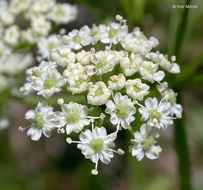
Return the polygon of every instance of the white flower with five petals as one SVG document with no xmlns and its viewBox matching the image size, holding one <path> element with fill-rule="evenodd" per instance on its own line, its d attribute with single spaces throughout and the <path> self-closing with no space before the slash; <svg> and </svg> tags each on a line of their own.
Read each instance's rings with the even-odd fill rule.
<svg viewBox="0 0 203 190">
<path fill-rule="evenodd" d="M 86 159 L 90 159 L 94 164 L 95 162 L 95 168 L 96 169 L 92 170 L 92 174 L 97 175 L 98 173 L 97 169 L 99 160 L 104 163 L 107 164 L 109 164 L 114 155 L 113 153 L 117 151 L 113 150 L 114 146 L 115 147 L 114 141 L 116 137 L 115 133 L 108 135 L 107 136 L 107 132 L 105 128 L 103 127 L 94 127 L 96 128 L 92 128 L 92 131 L 88 129 L 81 133 L 79 137 L 80 141 L 76 141 L 76 143 L 78 143 L 77 147 L 81 150 Z"/>
<path fill-rule="evenodd" d="M 29 120 L 31 123 L 27 132 L 27 135 L 32 137 L 30 138 L 35 141 L 39 140 L 43 133 L 46 137 L 50 137 L 51 135 L 52 130 L 56 128 L 55 127 L 53 121 L 55 121 L 55 115 L 53 111 L 53 108 L 44 103 L 39 102 L 35 110 L 29 110 L 25 115 L 25 119 Z"/>
<path fill-rule="evenodd" d="M 61 105 L 62 112 L 55 112 L 55 113 L 57 117 L 57 121 L 59 121 L 58 126 L 63 127 L 65 126 L 66 128 L 66 133 L 69 134 L 73 132 L 79 133 L 84 127 L 85 126 L 89 125 L 89 120 L 87 119 L 88 109 L 86 106 L 79 104 L 71 102 L 69 104 L 65 104 Z"/>
<path fill-rule="evenodd" d="M 145 107 L 137 103 L 137 104 L 141 106 L 139 109 L 140 114 L 142 115 L 141 120 L 143 121 L 147 121 L 150 126 L 153 126 L 157 128 L 167 128 L 168 126 L 173 124 L 173 121 L 171 116 L 170 115 L 170 103 L 161 101 L 160 100 L 159 104 L 157 98 L 153 97 L 155 98 L 147 98 L 145 101 Z"/>
<path fill-rule="evenodd" d="M 138 77 L 137 79 L 131 80 L 127 80 L 125 85 L 126 89 L 126 93 L 132 98 L 136 100 L 142 101 L 145 95 L 147 95 L 149 92 L 150 87 L 147 85 L 141 82 L 141 81 Z"/>
<path fill-rule="evenodd" d="M 101 105 L 106 103 L 111 95 L 111 90 L 107 88 L 107 87 L 104 82 L 100 81 L 95 84 L 90 84 L 89 87 L 90 85 L 89 89 L 89 93 L 87 95 L 87 99 L 89 104 L 94 105 Z"/>
<path fill-rule="evenodd" d="M 136 113 L 136 110 L 134 106 L 134 104 L 131 100 L 127 95 L 123 96 L 122 97 L 121 93 L 116 93 L 114 97 L 113 95 L 113 100 L 114 101 L 110 100 L 106 103 L 106 109 L 105 111 L 106 113 L 111 115 L 110 120 L 113 125 L 117 125 L 117 132 L 120 126 L 121 126 L 125 129 L 127 129 L 130 127 L 130 123 L 134 121 L 136 117 L 132 116 Z"/>
<path fill-rule="evenodd" d="M 148 61 L 144 61 L 140 66 L 139 71 L 143 79 L 148 80 L 148 81 L 153 83 L 154 81 L 158 81 L 158 82 L 162 80 L 163 80 L 163 79 L 165 75 L 166 74 L 162 71 L 158 71 L 158 64 L 154 64 L 153 62 Z"/>
<path fill-rule="evenodd" d="M 134 139 L 131 140 L 131 143 L 133 143 L 132 150 L 131 148 L 132 156 L 136 156 L 137 160 L 139 161 L 143 159 L 143 158 L 145 154 L 147 158 L 152 159 L 157 159 L 162 150 L 160 146 L 153 145 L 156 143 L 156 140 L 159 136 L 159 134 L 156 129 L 155 129 L 151 127 L 146 124 L 143 124 L 140 129 L 140 132 L 135 132 L 134 135 Z"/>
</svg>

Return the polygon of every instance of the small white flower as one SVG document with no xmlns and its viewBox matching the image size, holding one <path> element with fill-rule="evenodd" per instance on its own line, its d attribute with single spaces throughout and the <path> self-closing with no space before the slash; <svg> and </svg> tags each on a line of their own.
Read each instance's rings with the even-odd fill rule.
<svg viewBox="0 0 203 190">
<path fill-rule="evenodd" d="M 77 78 L 81 75 L 85 75 L 86 73 L 86 68 L 82 65 L 79 63 L 71 63 L 73 64 L 69 64 L 67 68 L 64 70 L 63 75 L 65 77 L 69 79 L 70 77 L 70 79 L 73 78 Z"/>
<path fill-rule="evenodd" d="M 132 151 L 132 156 L 136 156 L 137 160 L 139 161 L 143 159 L 143 158 L 145 154 L 147 158 L 152 159 L 157 159 L 162 150 L 160 146 L 155 146 L 156 140 L 159 136 L 159 133 L 153 128 L 152 128 L 146 124 L 143 124 L 140 129 L 140 132 L 135 132 L 134 135 L 134 139 L 131 140 L 132 144 L 133 142 Z"/>
<path fill-rule="evenodd" d="M 132 33 L 128 33 L 124 38 L 121 43 L 121 44 L 126 51 L 131 51 L 135 53 L 145 54 L 151 51 L 151 50 L 153 46 L 151 45 L 155 45 L 153 41 L 152 40 L 148 40 L 145 35 L 141 32 L 139 28 L 135 28 L 133 32 Z"/>
<path fill-rule="evenodd" d="M 15 46 L 19 43 L 20 33 L 18 26 L 14 25 L 13 25 L 9 27 L 5 30 L 4 39 L 4 41 L 8 44 L 12 46 Z"/>
<path fill-rule="evenodd" d="M 180 118 L 182 117 L 182 113 L 183 109 L 181 105 L 176 103 L 177 96 L 177 92 L 176 94 L 172 89 L 168 89 L 164 91 L 163 95 L 163 99 L 168 102 L 170 103 L 170 112 L 172 116 L 175 115 L 176 115 L 176 117 Z"/>
<path fill-rule="evenodd" d="M 66 126 L 66 133 L 69 134 L 73 132 L 79 133 L 84 127 L 85 126 L 89 125 L 90 121 L 87 119 L 88 109 L 86 106 L 79 104 L 71 102 L 69 104 L 65 104 L 61 105 L 62 112 L 55 112 L 56 115 L 58 119 L 57 119 L 59 122 L 59 126 L 62 127 Z"/>
<path fill-rule="evenodd" d="M 81 63 L 83 65 L 88 65 L 89 64 L 91 60 L 90 59 L 90 52 L 82 50 L 83 51 L 78 52 L 76 55 L 77 62 Z"/>
<path fill-rule="evenodd" d="M 51 24 L 48 20 L 47 21 L 45 17 L 41 15 L 37 15 L 36 17 L 36 15 L 32 17 L 31 20 L 31 25 L 33 30 L 37 33 L 43 36 L 47 36 L 51 28 Z"/>
<path fill-rule="evenodd" d="M 63 76 L 67 78 L 68 84 L 68 90 L 69 90 L 74 94 L 78 94 L 83 92 L 87 90 L 89 86 L 88 84 L 89 78 L 89 77 L 86 73 L 86 68 L 82 65 L 79 63 L 75 63 L 77 64 L 69 64 L 66 70 L 64 70 L 63 75 Z"/>
<path fill-rule="evenodd" d="M 6 10 L 6 11 L 1 12 L 0 15 L 0 21 L 5 25 L 10 25 L 14 23 L 15 19 L 14 15 L 10 12 Z"/>
<path fill-rule="evenodd" d="M 96 67 L 93 65 L 87 65 L 86 67 L 85 65 L 87 75 L 90 76 L 92 76 L 96 74 L 97 72 Z"/>
<path fill-rule="evenodd" d="M 91 37 L 91 41 L 92 45 L 95 45 L 100 39 L 99 27 L 94 24 L 93 25 L 91 29 L 90 35 Z"/>
<path fill-rule="evenodd" d="M 31 12 L 32 11 L 36 13 L 47 13 L 49 11 L 53 10 L 53 9 L 56 4 L 55 0 L 35 0 L 31 8 Z"/>
<path fill-rule="evenodd" d="M 77 147 L 81 150 L 86 159 L 90 159 L 94 164 L 95 162 L 95 168 L 96 169 L 92 170 L 92 174 L 97 175 L 98 173 L 97 169 L 99 160 L 102 162 L 106 164 L 109 164 L 114 156 L 113 152 L 118 152 L 112 149 L 115 147 L 114 141 L 116 137 L 116 135 L 114 134 L 107 135 L 107 132 L 105 128 L 103 127 L 94 127 L 96 128 L 92 128 L 92 131 L 88 129 L 81 133 L 79 137 L 80 141 L 76 141 L 76 143 L 78 143 Z"/>
<path fill-rule="evenodd" d="M 99 33 L 101 42 L 106 44 L 107 43 L 114 44 L 118 44 L 119 41 L 127 34 L 128 30 L 128 29 L 127 25 L 122 25 L 118 23 L 110 23 L 110 25 L 109 26 L 101 25 L 99 27 Z"/>
<path fill-rule="evenodd" d="M 48 15 L 47 15 L 49 19 L 53 21 L 57 24 L 66 24 L 75 19 L 77 14 L 77 10 L 75 6 L 71 6 L 70 4 L 66 3 L 62 4 L 59 4 L 55 5 Z"/>
<path fill-rule="evenodd" d="M 70 50 L 70 49 L 66 47 L 62 47 L 60 48 L 59 48 L 55 50 L 51 53 L 51 59 L 56 62 L 59 66 L 66 67 L 70 64 L 73 63 L 75 63 L 75 57 L 76 57 L 75 53 Z"/>
<path fill-rule="evenodd" d="M 142 101 L 145 95 L 147 95 L 149 92 L 150 87 L 147 85 L 141 82 L 141 81 L 138 77 L 137 79 L 131 80 L 127 80 L 125 85 L 126 89 L 126 93 L 132 98 L 136 100 Z"/>
<path fill-rule="evenodd" d="M 114 51 L 100 51 L 98 52 L 97 52 L 91 56 L 91 61 L 95 66 L 98 75 L 101 75 L 108 72 L 112 71 L 115 65 L 119 63 L 119 55 L 118 57 Z"/>
<path fill-rule="evenodd" d="M 86 46 L 90 44 L 91 42 L 91 37 L 90 35 L 91 31 L 89 27 L 87 26 L 83 26 L 85 27 L 82 27 L 79 31 L 75 29 L 68 34 L 63 37 L 64 41 L 70 49 L 73 49 L 78 50 L 82 48 L 82 46 Z"/>
<path fill-rule="evenodd" d="M 117 132 L 120 125 L 125 129 L 127 129 L 130 127 L 130 123 L 134 121 L 136 117 L 132 116 L 136 113 L 136 110 L 134 106 L 134 104 L 131 100 L 127 95 L 123 96 L 122 97 L 121 93 L 116 93 L 114 97 L 113 95 L 113 100 L 114 101 L 110 100 L 106 103 L 106 109 L 105 111 L 106 113 L 111 115 L 110 120 L 113 125 L 117 125 Z"/>
<path fill-rule="evenodd" d="M 85 75 L 79 75 L 81 76 L 69 78 L 68 81 L 69 85 L 68 90 L 69 90 L 73 93 L 71 94 L 79 94 L 87 90 L 89 86 L 88 83 L 88 77 Z"/>
<path fill-rule="evenodd" d="M 90 85 L 89 89 L 89 93 L 87 95 L 87 99 L 89 104 L 94 105 L 101 105 L 106 103 L 111 95 L 111 90 L 107 88 L 104 82 L 100 81 L 95 84 Z"/>
<path fill-rule="evenodd" d="M 158 64 L 163 68 L 167 70 L 169 72 L 176 74 L 180 72 L 180 68 L 178 64 L 176 63 L 175 62 L 176 59 L 174 55 L 171 59 L 171 61 L 168 60 L 168 55 L 164 55 L 158 52 L 151 52 L 146 55 L 146 57 L 147 57 L 157 64 Z"/>
<path fill-rule="evenodd" d="M 126 76 L 130 76 L 134 74 L 138 71 L 140 65 L 143 61 L 141 56 L 138 54 L 131 53 L 130 57 L 128 57 L 128 55 L 122 58 L 120 64 L 121 67 L 123 71 Z"/>
<path fill-rule="evenodd" d="M 37 91 L 37 94 L 40 95 L 45 96 L 43 97 L 47 98 L 60 91 L 62 86 L 64 86 L 67 80 L 63 77 L 61 75 L 56 69 L 56 64 L 52 62 L 48 61 L 50 62 L 43 61 L 39 66 L 38 68 L 34 67 L 27 71 L 27 78 L 28 84 L 25 86 L 23 87 L 29 88 L 26 90 L 33 91 L 31 90 Z"/>
<path fill-rule="evenodd" d="M 35 110 L 29 110 L 25 115 L 25 119 L 29 120 L 31 123 L 27 132 L 27 135 L 32 137 L 30 138 L 35 141 L 39 140 L 43 133 L 46 137 L 50 137 L 51 135 L 52 130 L 55 128 L 53 121 L 55 120 L 55 115 L 53 111 L 53 108 L 44 103 L 39 102 Z"/>
<path fill-rule="evenodd" d="M 122 89 L 125 85 L 126 80 L 125 76 L 121 73 L 122 74 L 116 75 L 111 76 L 108 82 L 108 88 L 112 90 L 118 90 Z"/>
<path fill-rule="evenodd" d="M 163 80 L 163 79 L 165 75 L 166 74 L 162 71 L 157 71 L 158 69 L 158 65 L 153 63 L 149 61 L 144 61 L 140 66 L 139 71 L 143 79 L 147 80 L 153 83 L 154 81 L 158 81 L 158 82 L 162 80 Z"/>
<path fill-rule="evenodd" d="M 31 44 L 36 44 L 34 43 L 38 42 L 38 40 L 42 37 L 40 35 L 31 28 L 27 28 L 29 29 L 22 31 L 21 35 L 22 33 L 22 40 L 23 40 Z"/>
<path fill-rule="evenodd" d="M 159 104 L 157 98 L 147 98 L 145 101 L 145 107 L 141 105 L 140 106 L 139 111 L 142 116 L 141 119 L 143 121 L 148 121 L 148 124 L 157 128 L 167 128 L 168 126 L 173 124 L 173 121 L 171 116 L 169 116 L 170 112 L 170 103 L 168 102 L 163 102 L 162 100 Z"/>
<path fill-rule="evenodd" d="M 16 15 L 28 9 L 30 5 L 32 0 L 12 0 L 10 6 L 10 12 Z"/>
<path fill-rule="evenodd" d="M 50 35 L 49 37 L 45 38 L 41 38 L 38 43 L 38 51 L 41 56 L 45 59 L 45 58 L 49 58 L 50 57 L 50 53 L 56 48 L 60 46 L 61 42 L 57 36 L 58 35 Z"/>
<path fill-rule="evenodd" d="M 17 73 L 21 72 L 26 68 L 33 64 L 33 57 L 31 53 L 24 53 L 26 54 L 20 53 L 13 53 L 8 56 L 3 58 L 3 63 L 0 67 L 0 72 L 2 72 L 13 75 Z M 0 58 L 1 60 L 1 56 Z"/>
</svg>

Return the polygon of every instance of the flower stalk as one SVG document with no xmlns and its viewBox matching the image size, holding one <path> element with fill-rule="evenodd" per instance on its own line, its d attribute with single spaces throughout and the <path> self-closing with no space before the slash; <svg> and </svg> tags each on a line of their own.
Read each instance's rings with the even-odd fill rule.
<svg viewBox="0 0 203 190">
<path fill-rule="evenodd" d="M 177 153 L 178 161 L 178 167 L 180 178 L 180 184 L 181 190 L 191 190 L 191 184 L 190 177 L 191 179 L 190 168 L 190 162 L 188 149 L 187 140 L 187 134 L 185 128 L 185 126 L 184 117 L 181 119 L 179 119 L 174 122 L 174 128 L 175 148 Z M 181 61 L 181 55 L 184 39 L 186 32 L 189 10 L 188 8 L 185 8 L 182 13 L 181 19 L 177 29 L 175 41 L 175 46 L 174 53 L 176 56 L 178 62 L 180 63 Z M 180 85 L 176 88 L 177 92 L 181 93 L 181 87 Z M 191 1 L 192 0 L 185 0 L 185 5 L 189 5 Z M 179 95 L 178 102 L 182 102 L 181 98 Z"/>
</svg>

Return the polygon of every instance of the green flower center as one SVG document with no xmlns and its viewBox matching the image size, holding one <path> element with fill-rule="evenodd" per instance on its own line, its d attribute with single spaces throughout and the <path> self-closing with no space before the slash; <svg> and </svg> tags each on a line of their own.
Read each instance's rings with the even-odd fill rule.
<svg viewBox="0 0 203 190">
<path fill-rule="evenodd" d="M 155 109 L 149 111 L 149 115 L 151 119 L 155 119 L 160 120 L 162 117 L 161 113 L 160 113 Z"/>
<path fill-rule="evenodd" d="M 109 63 L 105 61 L 101 61 L 97 63 L 96 68 L 99 69 L 103 68 L 104 67 Z"/>
<path fill-rule="evenodd" d="M 125 107 L 121 104 L 117 104 L 115 110 L 116 110 L 116 114 L 121 118 L 126 118 L 127 116 L 127 112 Z"/>
<path fill-rule="evenodd" d="M 90 144 L 89 144 L 91 149 L 94 150 L 95 153 L 100 153 L 102 151 L 103 147 L 103 143 L 104 143 L 102 139 L 100 138 L 92 140 L 91 140 Z"/>
<path fill-rule="evenodd" d="M 53 42 L 49 42 L 47 47 L 49 51 L 50 51 L 56 47 L 56 44 Z"/>
<path fill-rule="evenodd" d="M 98 33 L 98 28 L 93 26 L 91 33 L 92 38 L 93 37 L 97 35 L 96 34 Z"/>
<path fill-rule="evenodd" d="M 81 37 L 78 35 L 77 35 L 73 37 L 73 41 L 76 43 L 79 43 L 80 45 L 81 41 Z"/>
<path fill-rule="evenodd" d="M 44 81 L 44 88 L 46 89 L 50 89 L 55 86 L 56 86 L 56 84 L 55 80 L 51 79 L 48 79 Z"/>
<path fill-rule="evenodd" d="M 32 75 L 36 77 L 40 77 L 41 76 L 41 72 L 39 71 L 33 71 L 33 74 Z"/>
<path fill-rule="evenodd" d="M 151 137 L 145 137 L 142 143 L 142 148 L 146 151 L 148 151 L 154 143 L 154 139 Z"/>
<path fill-rule="evenodd" d="M 111 29 L 109 32 L 109 37 L 112 38 L 116 37 L 118 33 L 118 31 L 114 29 Z"/>
<path fill-rule="evenodd" d="M 42 129 L 42 128 L 44 124 L 45 123 L 44 118 L 42 114 L 37 114 L 35 117 L 34 121 L 36 126 L 38 129 Z"/>
<path fill-rule="evenodd" d="M 102 88 L 98 88 L 95 92 L 95 96 L 100 96 L 104 94 Z"/>
<path fill-rule="evenodd" d="M 168 101 L 172 103 L 175 103 L 176 101 L 176 94 L 169 93 Z"/>
<path fill-rule="evenodd" d="M 72 124 L 77 123 L 80 119 L 80 115 L 76 113 L 70 113 L 66 115 L 66 119 L 67 123 Z"/>
<path fill-rule="evenodd" d="M 150 74 L 154 74 L 154 72 L 152 66 L 153 65 L 144 65 L 144 69 Z"/>
<path fill-rule="evenodd" d="M 140 92 L 142 89 L 136 85 L 133 86 L 135 92 Z"/>
<path fill-rule="evenodd" d="M 58 8 L 56 14 L 56 15 L 61 16 L 66 16 L 65 12 L 62 8 Z"/>
<path fill-rule="evenodd" d="M 75 88 L 79 88 L 84 81 L 85 80 L 79 80 L 81 79 L 75 81 Z"/>
<path fill-rule="evenodd" d="M 139 39 L 147 40 L 147 37 L 143 34 L 142 33 L 139 37 Z"/>
</svg>

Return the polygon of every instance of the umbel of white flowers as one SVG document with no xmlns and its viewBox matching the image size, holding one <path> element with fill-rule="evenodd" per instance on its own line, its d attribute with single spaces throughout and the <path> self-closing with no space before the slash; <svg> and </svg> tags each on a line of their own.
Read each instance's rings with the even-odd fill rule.
<svg viewBox="0 0 203 190">
<path fill-rule="evenodd" d="M 121 149 L 115 150 L 115 141 L 120 130 L 130 130 L 134 137 L 131 141 L 132 145 L 130 149 L 132 156 L 136 156 L 137 160 L 142 160 L 145 154 L 148 159 L 157 159 L 162 150 L 160 146 L 156 145 L 160 131 L 173 124 L 173 120 L 177 118 L 181 118 L 182 110 L 182 106 L 176 103 L 177 94 L 173 90 L 168 88 L 168 83 L 163 79 L 167 73 L 177 74 L 181 71 L 173 56 L 170 61 L 166 55 L 151 50 L 158 45 L 158 40 L 153 37 L 148 39 L 139 28 L 134 28 L 132 32 L 128 32 L 128 27 L 125 19 L 118 15 L 116 17 L 118 22 L 114 22 L 107 25 L 92 26 L 92 28 L 85 26 L 78 30 L 74 30 L 67 34 L 56 39 L 52 38 L 46 40 L 56 40 L 57 46 L 51 50 L 41 48 L 39 52 L 42 58 L 45 58 L 38 67 L 31 68 L 26 71 L 27 81 L 21 91 L 26 95 L 33 93 L 38 95 L 44 97 L 44 101 L 56 93 L 62 97 L 58 99 L 58 103 L 61 107 L 61 111 L 54 111 L 52 107 L 44 103 L 39 103 L 35 110 L 28 111 L 25 118 L 31 121 L 27 134 L 34 140 L 39 140 L 42 134 L 49 138 L 52 130 L 57 129 L 58 133 L 65 133 L 69 136 L 65 139 L 68 144 L 75 143 L 85 157 L 95 163 L 95 169 L 92 170 L 92 174 L 97 175 L 98 161 L 109 164 L 114 155 L 113 153 L 124 154 Z M 87 97 L 83 104 L 71 101 L 66 103 L 64 92 L 76 96 L 78 95 Z M 135 131 L 136 120 L 141 118 L 141 122 L 140 131 Z M 79 134 L 79 141 L 70 139 L 73 132 Z M 99 111 L 98 116 L 92 116 L 91 109 Z M 107 131 L 112 131 L 111 124 L 114 131 L 107 134 Z M 110 122 L 103 123 L 104 118 Z M 21 126 L 20 130 L 25 130 Z M 111 123 L 109 126 L 105 123 Z"/>
</svg>

